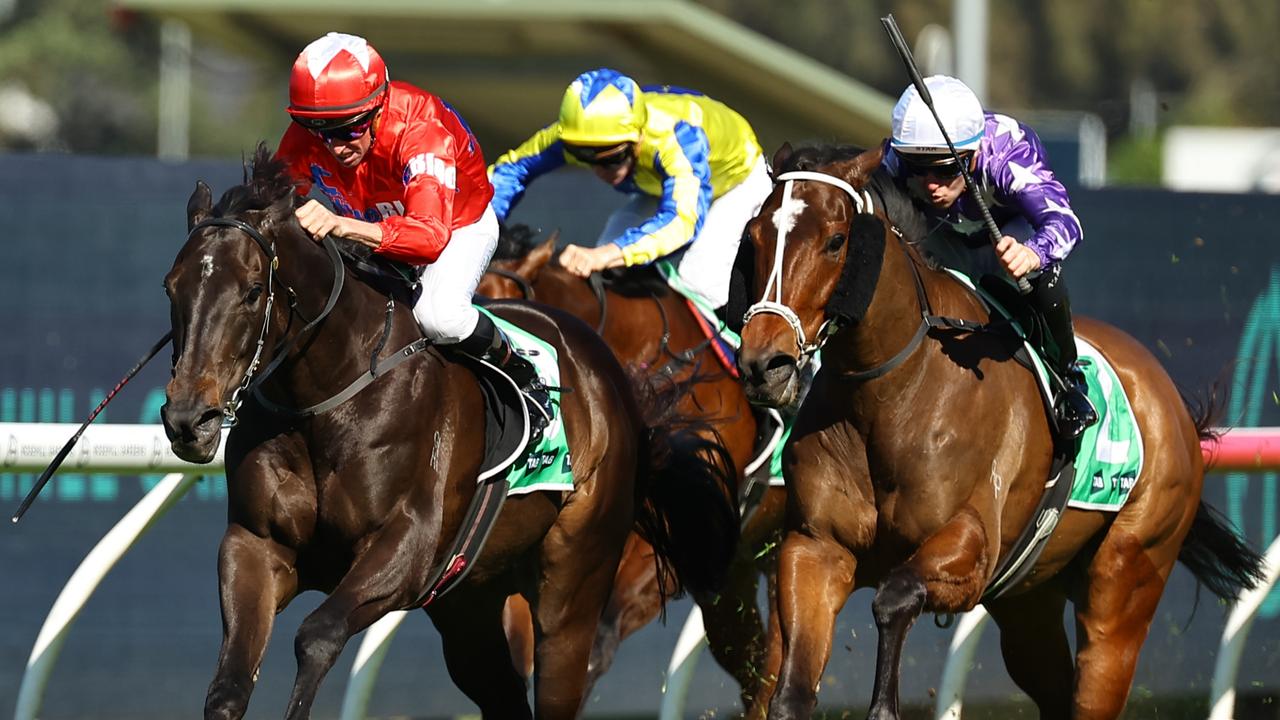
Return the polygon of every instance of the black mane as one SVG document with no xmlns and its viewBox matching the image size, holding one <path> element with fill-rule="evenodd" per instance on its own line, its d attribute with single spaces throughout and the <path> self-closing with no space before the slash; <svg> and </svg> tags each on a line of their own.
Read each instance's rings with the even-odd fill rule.
<svg viewBox="0 0 1280 720">
<path fill-rule="evenodd" d="M 248 212 L 265 210 L 279 203 L 292 204 L 297 182 L 288 174 L 285 162 L 275 157 L 265 142 L 258 142 L 252 160 L 244 163 L 244 184 L 227 189 L 211 211 L 211 215 L 217 217 L 236 217 Z"/>
<path fill-rule="evenodd" d="M 498 242 L 493 256 L 493 260 L 517 260 L 525 257 L 539 244 L 537 238 L 541 231 L 524 224 L 502 225 Z"/>
</svg>

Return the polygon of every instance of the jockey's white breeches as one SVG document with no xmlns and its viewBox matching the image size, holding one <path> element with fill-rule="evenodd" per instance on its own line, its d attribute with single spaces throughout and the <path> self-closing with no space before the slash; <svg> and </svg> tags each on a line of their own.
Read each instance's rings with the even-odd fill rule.
<svg viewBox="0 0 1280 720">
<path fill-rule="evenodd" d="M 454 230 L 448 243 L 436 261 L 426 266 L 421 275 L 421 292 L 412 310 L 426 336 L 437 344 L 452 344 L 467 338 L 474 330 L 478 321 L 478 311 L 472 305 L 473 295 L 488 266 L 499 239 L 499 224 L 492 208 L 488 207 L 480 219 L 474 223 Z"/>
<path fill-rule="evenodd" d="M 698 294 L 701 301 L 712 308 L 721 308 L 728 300 L 731 271 L 746 224 L 756 215 L 773 187 L 765 160 L 761 157 L 746 179 L 713 201 L 709 208 L 698 236 L 690 243 L 665 258 L 676 264 L 681 281 L 687 289 Z M 660 198 L 636 193 L 628 203 L 611 215 L 597 243 L 601 245 L 619 237 L 629 229 L 640 226 L 657 212 Z"/>
</svg>

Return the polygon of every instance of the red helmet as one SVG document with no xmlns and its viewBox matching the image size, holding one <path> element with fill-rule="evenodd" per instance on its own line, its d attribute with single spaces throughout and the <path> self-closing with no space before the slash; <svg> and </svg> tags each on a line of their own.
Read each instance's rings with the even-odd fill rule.
<svg viewBox="0 0 1280 720">
<path fill-rule="evenodd" d="M 299 55 L 292 68 L 289 89 L 290 104 L 287 111 L 296 120 L 308 126 L 321 127 L 334 124 L 335 120 L 350 119 L 377 108 L 385 101 L 389 84 L 387 69 L 381 56 L 364 38 L 342 33 L 331 32 L 309 44 Z"/>
</svg>

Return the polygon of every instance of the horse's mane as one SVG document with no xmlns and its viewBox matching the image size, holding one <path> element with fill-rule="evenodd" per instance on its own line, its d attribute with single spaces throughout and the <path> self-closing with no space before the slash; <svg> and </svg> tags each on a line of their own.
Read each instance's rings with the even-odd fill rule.
<svg viewBox="0 0 1280 720">
<path fill-rule="evenodd" d="M 928 220 L 919 204 L 892 177 L 882 166 L 878 166 L 872 173 L 864 188 L 874 194 L 882 205 L 885 214 L 902 234 L 903 239 L 917 248 L 928 232 Z M 852 160 L 864 152 L 865 148 L 853 145 L 814 145 L 797 148 L 775 173 L 779 174 L 793 170 L 812 170 L 833 164 Z"/>
<path fill-rule="evenodd" d="M 210 212 L 214 217 L 234 217 L 250 211 L 266 210 L 277 204 L 288 203 L 291 207 L 297 183 L 287 172 L 287 165 L 282 159 L 275 157 L 265 142 L 259 142 L 251 160 L 244 162 L 244 184 L 227 189 Z"/>
<path fill-rule="evenodd" d="M 524 258 L 540 243 L 536 240 L 541 231 L 524 224 L 504 224 L 500 230 L 499 239 L 493 256 L 493 260 L 515 260 Z"/>
</svg>

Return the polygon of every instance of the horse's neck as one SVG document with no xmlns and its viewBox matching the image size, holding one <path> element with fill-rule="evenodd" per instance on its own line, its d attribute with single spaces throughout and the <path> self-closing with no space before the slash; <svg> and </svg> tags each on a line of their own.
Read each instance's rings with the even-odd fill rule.
<svg viewBox="0 0 1280 720">
<path fill-rule="evenodd" d="M 362 282 L 340 263 L 336 271 L 342 274 L 342 289 L 330 313 L 292 347 L 286 381 L 300 403 L 336 393 L 368 368 L 372 351 L 383 337 L 386 323 L 388 299 Z M 282 265 L 287 262 L 291 267 L 287 272 L 282 268 L 282 279 L 291 284 L 298 296 L 298 313 L 292 319 L 290 335 L 300 332 L 304 324 L 318 317 L 328 302 L 337 279 L 332 259 L 324 246 L 303 238 L 294 240 L 291 247 L 278 250 Z M 380 354 L 385 357 L 421 334 L 409 308 L 396 303 L 391 331 Z"/>
<path fill-rule="evenodd" d="M 564 310 L 593 326 L 599 318 L 601 309 L 598 301 L 587 282 L 558 266 L 546 266 L 541 269 L 533 285 L 538 301 Z"/>
<path fill-rule="evenodd" d="M 860 322 L 832 339 L 829 349 L 823 352 L 823 363 L 847 373 L 863 372 L 882 367 L 911 342 L 921 323 L 922 311 L 916 283 L 916 272 L 927 287 L 934 284 L 928 276 L 932 271 L 922 265 L 895 236 L 886 240 L 881 268 L 871 300 Z"/>
</svg>

